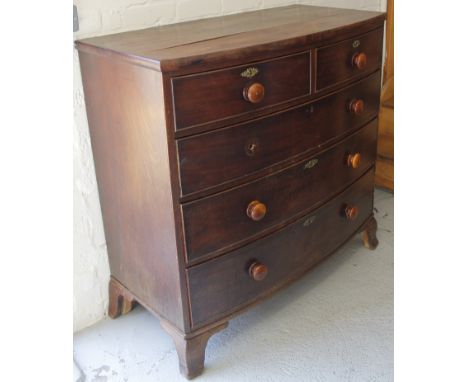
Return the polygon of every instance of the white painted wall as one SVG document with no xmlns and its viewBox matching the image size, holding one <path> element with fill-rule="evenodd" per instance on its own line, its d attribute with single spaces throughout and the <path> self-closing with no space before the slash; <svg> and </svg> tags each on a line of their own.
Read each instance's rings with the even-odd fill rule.
<svg viewBox="0 0 468 382">
<path fill-rule="evenodd" d="M 101 214 L 84 102 L 78 58 L 75 50 L 74 55 L 74 232 L 74 332 L 82 329 L 100 320 L 106 315 L 107 299 L 107 285 L 109 277 L 109 268 Z M 74 0 L 78 10 L 80 29 L 74 34 L 75 39 L 139 29 L 147 27 L 252 10 L 292 4 L 304 4 L 372 10 L 385 10 L 386 0 L 221 0 Z"/>
</svg>

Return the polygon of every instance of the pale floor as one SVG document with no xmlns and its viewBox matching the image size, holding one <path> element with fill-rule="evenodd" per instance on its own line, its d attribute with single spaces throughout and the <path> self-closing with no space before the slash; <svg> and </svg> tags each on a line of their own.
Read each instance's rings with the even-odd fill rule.
<svg viewBox="0 0 468 382">
<path fill-rule="evenodd" d="M 358 236 L 300 280 L 263 303 L 231 321 L 228 328 L 212 337 L 207 346 L 205 372 L 195 381 L 256 381 L 318 381 L 323 382 L 346 381 L 360 382 L 369 381 L 393 381 L 393 195 L 378 189 L 375 194 L 375 214 L 379 224 L 378 236 L 380 244 L 376 251 L 365 250 Z M 179 376 L 177 355 L 171 339 L 161 328 L 157 319 L 140 307 L 116 320 L 107 319 L 74 335 L 74 382 L 108 382 L 185 381 Z"/>
</svg>

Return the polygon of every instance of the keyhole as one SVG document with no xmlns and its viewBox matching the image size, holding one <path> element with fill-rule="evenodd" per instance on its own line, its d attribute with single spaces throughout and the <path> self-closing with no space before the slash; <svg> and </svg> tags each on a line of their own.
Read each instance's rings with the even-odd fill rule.
<svg viewBox="0 0 468 382">
<path fill-rule="evenodd" d="M 258 142 L 257 143 L 254 139 L 253 141 L 248 142 L 245 147 L 245 152 L 246 150 L 247 155 L 252 156 L 258 151 L 259 147 Z"/>
</svg>

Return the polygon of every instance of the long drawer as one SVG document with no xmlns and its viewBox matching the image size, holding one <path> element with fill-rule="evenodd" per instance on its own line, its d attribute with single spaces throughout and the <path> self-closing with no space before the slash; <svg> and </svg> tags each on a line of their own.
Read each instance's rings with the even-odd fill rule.
<svg viewBox="0 0 468 382">
<path fill-rule="evenodd" d="M 178 140 L 177 145 L 179 159 L 181 190 L 182 196 L 243 177 L 305 152 L 313 150 L 332 139 L 336 139 L 366 123 L 378 115 L 380 84 L 380 71 L 371 76 L 344 90 L 309 104 L 254 121 Z M 353 104 L 362 109 L 356 110 L 351 107 Z"/>
<path fill-rule="evenodd" d="M 175 116 L 175 126 L 178 130 L 250 112 L 254 110 L 282 103 L 297 98 L 309 95 L 311 91 L 311 79 L 310 70 L 311 66 L 310 51 L 257 63 L 248 64 L 241 66 L 174 78 L 172 82 Z"/>
<path fill-rule="evenodd" d="M 351 186 L 332 200 L 311 214 L 280 230 L 251 244 L 223 256 L 190 268 L 186 271 L 189 289 L 192 325 L 197 326 L 210 322 L 239 309 L 299 276 L 305 271 L 335 250 L 352 235 L 366 220 L 372 214 L 373 202 L 373 188 L 374 172 L 372 168 Z M 352 207 L 356 212 L 353 220 L 344 212 Z"/>
<path fill-rule="evenodd" d="M 373 121 L 343 141 L 321 153 L 261 179 L 229 190 L 182 205 L 187 261 L 191 263 L 217 251 L 229 250 L 229 246 L 247 241 L 248 239 L 316 206 L 321 202 L 343 189 L 360 176 L 374 163 L 376 153 L 377 121 Z"/>
</svg>

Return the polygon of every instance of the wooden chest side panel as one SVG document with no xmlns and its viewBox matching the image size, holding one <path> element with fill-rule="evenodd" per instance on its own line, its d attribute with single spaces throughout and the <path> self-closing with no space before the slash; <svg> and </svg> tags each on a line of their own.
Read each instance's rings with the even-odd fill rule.
<svg viewBox="0 0 468 382">
<path fill-rule="evenodd" d="M 186 308 L 186 294 L 181 292 L 185 287 L 185 279 L 180 277 L 172 195 L 169 165 L 161 73 L 101 56 L 80 52 L 80 59 L 89 125 L 110 264 L 111 274 L 134 294 L 146 306 L 175 325 L 182 330 L 187 327 L 183 314 Z"/>
</svg>

